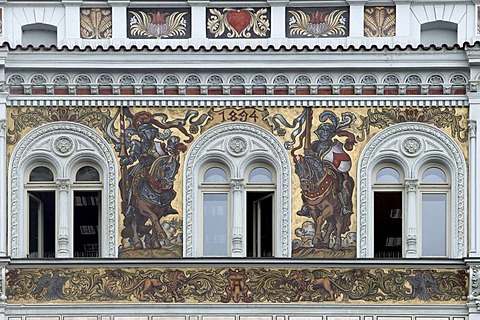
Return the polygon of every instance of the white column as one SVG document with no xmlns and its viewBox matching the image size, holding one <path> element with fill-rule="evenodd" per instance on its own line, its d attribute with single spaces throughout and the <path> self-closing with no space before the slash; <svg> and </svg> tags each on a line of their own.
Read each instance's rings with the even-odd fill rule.
<svg viewBox="0 0 480 320">
<path fill-rule="evenodd" d="M 469 190 L 468 194 L 469 202 L 469 216 L 468 214 L 469 222 L 469 250 L 468 257 L 480 257 L 479 248 L 479 238 L 477 233 L 478 225 L 477 197 L 475 196 L 477 193 L 477 185 L 478 181 L 477 172 L 477 139 L 476 135 L 477 127 L 477 121 L 470 119 L 468 123 L 469 127 Z"/>
<path fill-rule="evenodd" d="M 127 15 L 127 7 L 131 0 L 107 0 L 112 9 L 112 40 L 116 41 L 116 39 L 124 41 L 127 37 L 127 26 L 128 22 Z"/>
<path fill-rule="evenodd" d="M 7 254 L 7 234 L 9 234 L 7 227 L 7 203 L 6 199 L 7 191 L 7 168 L 6 157 L 7 159 L 6 150 L 6 94 L 2 94 L 0 97 L 0 257 L 5 257 Z"/>
<path fill-rule="evenodd" d="M 244 222 L 244 202 L 242 197 L 244 188 L 243 182 L 243 178 L 231 178 L 231 184 L 233 197 L 232 201 L 233 209 L 232 207 L 233 219 L 232 237 L 231 252 L 231 257 L 245 257 L 244 253 L 246 248 L 246 242 L 244 238 L 245 229 Z"/>
<path fill-rule="evenodd" d="M 206 39 L 206 7 L 209 3 L 209 0 L 189 0 L 188 2 L 191 7 L 191 33 L 192 31 L 191 37 L 194 41 L 199 39 L 201 43 Z"/>
<path fill-rule="evenodd" d="M 349 31 L 349 37 L 359 37 L 364 38 L 364 6 L 367 0 L 346 0 L 350 7 Z"/>
<path fill-rule="evenodd" d="M 476 187 L 480 184 L 480 177 L 477 169 L 480 161 L 477 150 L 479 150 L 479 141 L 476 136 L 476 126 L 480 120 L 480 93 L 472 92 L 468 94 L 469 102 L 469 158 L 468 162 L 469 168 L 469 188 L 468 192 L 469 206 L 468 222 L 469 228 L 469 243 L 468 253 L 469 257 L 480 257 L 480 230 L 478 227 L 478 223 L 480 223 L 480 202 L 476 200 L 480 197 L 480 188 Z"/>
<path fill-rule="evenodd" d="M 58 196 L 57 217 L 57 235 L 58 239 L 57 244 L 57 252 L 56 257 L 61 258 L 69 258 L 73 257 L 73 230 L 71 230 L 71 217 L 72 215 L 68 198 L 70 183 L 70 178 L 57 178 L 57 184 L 59 188 Z"/>
<path fill-rule="evenodd" d="M 405 223 L 407 231 L 406 234 L 406 243 L 405 258 L 418 258 L 418 245 L 417 236 L 418 232 L 417 211 L 417 204 L 416 202 L 418 190 L 418 179 L 405 179 L 406 195 L 406 200 L 407 200 L 405 213 L 404 215 L 406 220 Z"/>
<path fill-rule="evenodd" d="M 394 0 L 396 7 L 396 34 L 395 38 L 397 42 L 403 43 L 407 43 L 411 33 L 411 10 L 410 6 L 413 0 Z"/>
<path fill-rule="evenodd" d="M 65 39 L 68 45 L 69 39 L 80 39 L 80 7 L 82 3 L 82 0 L 61 0 L 65 8 L 65 16 L 66 18 L 64 22 L 65 24 Z"/>
<path fill-rule="evenodd" d="M 286 15 L 286 7 L 290 0 L 267 0 L 267 1 L 271 8 L 271 38 L 285 38 L 286 36 L 285 32 L 286 28 L 286 23 L 285 19 Z"/>
</svg>

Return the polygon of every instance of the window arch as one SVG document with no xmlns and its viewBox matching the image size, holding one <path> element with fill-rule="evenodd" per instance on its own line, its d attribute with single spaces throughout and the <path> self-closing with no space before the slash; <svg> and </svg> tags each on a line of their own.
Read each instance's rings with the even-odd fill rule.
<svg viewBox="0 0 480 320">
<path fill-rule="evenodd" d="M 43 166 L 48 168 L 53 172 L 54 180 L 49 182 L 48 186 L 54 194 L 53 199 L 55 211 L 54 233 L 55 241 L 54 257 L 67 258 L 74 257 L 74 226 L 75 196 L 82 196 L 76 192 L 93 193 L 83 195 L 96 197 L 92 194 L 97 192 L 99 204 L 95 199 L 89 203 L 94 203 L 98 208 L 98 242 L 99 247 L 98 252 L 101 257 L 116 257 L 116 199 L 117 177 L 116 159 L 109 145 L 98 133 L 83 125 L 71 122 L 53 122 L 40 127 L 33 130 L 23 137 L 14 149 L 9 166 L 9 194 L 8 198 L 9 208 L 9 248 L 11 256 L 17 258 L 27 257 L 29 253 L 28 237 L 23 237 L 19 232 L 27 227 L 29 222 L 29 201 L 31 192 L 39 192 L 40 183 L 32 181 L 24 185 L 19 177 L 24 177 L 28 181 L 32 172 L 45 171 L 45 169 L 37 169 L 33 166 Z M 96 170 L 99 175 L 97 180 L 94 173 L 94 181 L 81 181 L 87 172 L 91 173 Z"/>
<path fill-rule="evenodd" d="M 187 153 L 184 171 L 184 194 L 186 199 L 184 203 L 185 221 L 184 228 L 185 236 L 184 255 L 190 257 L 203 256 L 205 247 L 198 247 L 203 240 L 201 224 L 203 211 L 206 210 L 204 194 L 215 193 L 224 194 L 218 199 L 206 199 L 212 203 L 218 205 L 218 209 L 224 208 L 226 202 L 226 230 L 227 246 L 222 248 L 226 253 L 216 255 L 239 257 L 263 257 L 267 256 L 286 257 L 290 256 L 290 195 L 291 171 L 288 156 L 282 146 L 271 133 L 255 125 L 244 123 L 227 123 L 218 125 L 207 131 L 197 139 Z M 218 167 L 226 171 L 227 183 L 206 183 L 202 181 L 210 170 Z M 252 244 L 254 238 L 270 233 L 271 244 L 266 241 L 259 248 Z M 269 230 L 261 228 L 262 214 L 267 211 L 271 212 Z M 257 229 L 246 226 L 252 224 L 255 220 Z"/>
<path fill-rule="evenodd" d="M 358 194 L 358 240 L 357 257 L 362 258 L 374 257 L 376 253 L 374 246 L 376 239 L 374 227 L 375 219 L 375 195 L 381 185 L 375 182 L 377 171 L 393 162 L 400 173 L 401 183 L 390 187 L 390 191 L 395 190 L 401 194 L 395 203 L 401 205 L 401 216 L 402 222 L 401 257 L 441 257 L 460 258 L 466 254 L 466 221 L 465 217 L 466 199 L 466 186 L 465 181 L 466 165 L 463 153 L 454 140 L 438 128 L 422 123 L 403 123 L 394 125 L 380 132 L 371 139 L 363 150 L 359 161 L 357 190 Z M 443 233 L 444 243 L 439 245 L 439 239 L 428 239 L 426 230 L 436 228 L 436 235 Z M 433 226 L 434 222 L 442 221 L 443 225 Z M 438 210 L 430 210 L 434 204 Z M 436 248 L 431 247 L 428 243 L 434 243 Z M 384 201 L 393 205 L 394 201 Z M 439 212 L 441 216 L 433 216 Z M 386 209 L 400 209 L 391 207 Z"/>
</svg>

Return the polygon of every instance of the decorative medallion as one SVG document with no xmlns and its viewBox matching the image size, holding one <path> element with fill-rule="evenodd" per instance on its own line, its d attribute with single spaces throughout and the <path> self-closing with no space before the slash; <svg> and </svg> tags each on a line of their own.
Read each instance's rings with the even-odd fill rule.
<svg viewBox="0 0 480 320">
<path fill-rule="evenodd" d="M 207 15 L 207 38 L 266 38 L 270 37 L 270 10 L 267 8 L 245 8 L 241 9 L 231 8 L 209 8 Z"/>
<path fill-rule="evenodd" d="M 81 20 L 80 24 L 81 39 L 110 39 L 112 36 L 112 10 L 110 9 L 92 8 L 80 9 Z"/>
<path fill-rule="evenodd" d="M 57 138 L 54 142 L 54 152 L 60 156 L 66 156 L 70 155 L 73 151 L 74 147 L 74 143 L 73 140 L 68 137 L 64 136 Z"/>
<path fill-rule="evenodd" d="M 287 11 L 286 18 L 287 23 L 286 28 L 287 37 L 294 38 L 307 38 L 312 37 L 316 38 L 325 37 L 346 37 L 349 33 L 348 23 L 349 11 L 349 7 L 329 7 L 327 8 L 291 8 Z"/>
<path fill-rule="evenodd" d="M 417 155 L 421 152 L 422 148 L 422 144 L 420 140 L 417 138 L 412 136 L 407 138 L 402 142 L 402 152 L 407 156 L 408 156 L 412 157 Z"/>
<path fill-rule="evenodd" d="M 231 155 L 236 156 L 240 156 L 244 154 L 247 150 L 247 141 L 243 138 L 238 136 L 233 138 L 228 141 L 228 151 Z"/>
<path fill-rule="evenodd" d="M 391 37 L 395 36 L 396 22 L 396 14 L 395 7 L 366 7 L 364 14 L 364 33 L 365 37 Z"/>
<path fill-rule="evenodd" d="M 129 23 L 127 31 L 128 38 L 133 39 L 149 39 L 153 38 L 162 39 L 168 38 L 181 39 L 185 39 L 190 38 L 191 34 L 191 15 L 190 10 L 186 9 L 130 9 L 127 14 Z"/>
</svg>

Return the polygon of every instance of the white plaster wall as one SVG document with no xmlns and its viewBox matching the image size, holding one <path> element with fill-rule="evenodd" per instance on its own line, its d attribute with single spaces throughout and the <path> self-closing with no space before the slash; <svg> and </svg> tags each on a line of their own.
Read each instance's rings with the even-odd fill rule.
<svg viewBox="0 0 480 320">
<path fill-rule="evenodd" d="M 291 1 L 285 0 L 269 0 L 261 3 L 271 7 L 271 39 L 206 39 L 205 30 L 205 13 L 210 1 L 198 0 L 187 1 L 192 10 L 192 38 L 180 40 L 170 39 L 148 39 L 134 40 L 126 38 L 126 12 L 129 1 L 109 1 L 108 7 L 112 7 L 113 19 L 113 38 L 102 40 L 88 40 L 80 39 L 80 8 L 82 4 L 82 0 L 64 0 L 60 2 L 5 2 L 3 9 L 3 35 L 0 39 L 9 43 L 14 46 L 22 43 L 22 26 L 35 23 L 43 23 L 57 27 L 57 33 L 58 45 L 79 46 L 107 46 L 111 45 L 118 47 L 122 45 L 153 46 L 206 46 L 266 46 L 273 45 L 274 47 L 299 45 L 342 46 L 371 46 L 420 44 L 420 30 L 421 24 L 439 20 L 452 22 L 458 24 L 457 43 L 462 44 L 466 41 L 472 42 L 477 40 L 476 31 L 476 5 L 468 1 L 453 1 L 423 2 L 396 1 L 397 11 L 397 31 L 395 37 L 375 38 L 369 38 L 363 37 L 363 8 L 367 1 L 347 1 L 338 5 L 350 5 L 350 13 L 351 28 L 349 37 L 310 39 L 290 39 L 285 37 L 285 9 L 287 5 L 298 5 Z M 307 5 L 326 6 L 326 1 L 311 2 Z M 240 2 L 227 5 L 247 6 L 248 2 Z M 366 3 L 370 5 L 375 5 L 375 3 Z M 101 7 L 106 7 L 104 2 Z"/>
</svg>

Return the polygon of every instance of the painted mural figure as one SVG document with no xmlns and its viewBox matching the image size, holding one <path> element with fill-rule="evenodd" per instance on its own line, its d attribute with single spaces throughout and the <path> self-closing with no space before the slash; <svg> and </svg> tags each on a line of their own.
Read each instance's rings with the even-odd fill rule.
<svg viewBox="0 0 480 320">
<path fill-rule="evenodd" d="M 303 202 L 302 208 L 297 213 L 297 215 L 313 219 L 313 230 L 310 245 L 317 249 L 327 249 L 340 250 L 342 246 L 342 235 L 349 231 L 353 211 L 352 194 L 354 186 L 353 178 L 349 174 L 352 164 L 352 160 L 346 151 L 351 151 L 356 141 L 355 136 L 350 132 L 346 131 L 356 119 L 352 113 L 348 112 L 342 113 L 341 119 L 331 111 L 323 111 L 319 117 L 320 123 L 314 132 L 316 139 L 312 143 L 311 138 L 313 116 L 311 108 L 306 108 L 303 113 L 290 124 L 287 120 L 280 115 L 276 115 L 273 120 L 274 128 L 279 134 L 286 131 L 279 124 L 292 128 L 296 128 L 291 135 L 292 141 L 286 142 L 285 147 L 291 151 L 295 164 L 295 171 L 300 180 L 301 195 Z M 296 154 L 303 146 L 304 155 Z M 299 136 L 298 146 L 296 141 Z"/>
<path fill-rule="evenodd" d="M 172 226 L 165 222 L 161 223 L 161 219 L 166 216 L 179 214 L 177 210 L 172 207 L 172 202 L 175 198 L 177 193 L 174 189 L 174 181 L 179 169 L 179 155 L 187 150 L 186 143 L 193 141 L 193 136 L 187 132 L 185 125 L 188 121 L 193 127 L 205 122 L 205 115 L 197 120 L 198 112 L 194 111 L 187 111 L 183 119 L 168 120 L 168 116 L 162 113 L 153 114 L 144 110 L 134 114 L 127 108 L 121 108 L 116 116 L 120 116 L 120 138 L 114 134 L 114 122 L 109 123 L 107 130 L 115 145 L 116 150 L 119 154 L 122 177 L 119 184 L 122 198 L 122 212 L 124 216 L 121 253 L 129 250 L 158 249 L 167 244 L 174 245 L 170 242 L 175 241 L 181 244 L 181 239 L 172 239 Z M 183 134 L 186 138 L 183 142 L 179 136 L 173 134 L 176 131 Z M 182 237 L 180 232 L 176 237 Z"/>
</svg>

